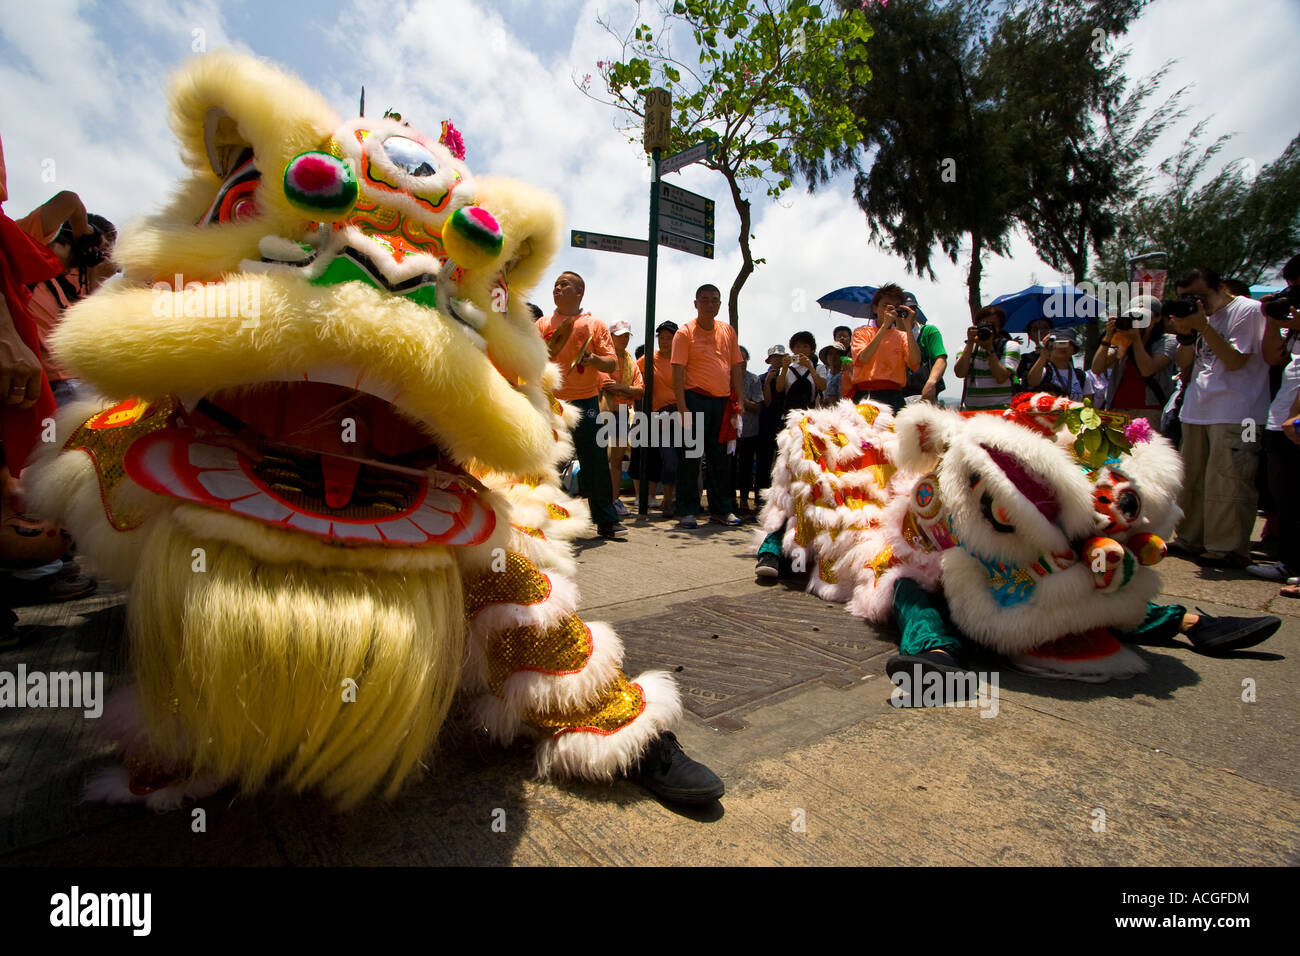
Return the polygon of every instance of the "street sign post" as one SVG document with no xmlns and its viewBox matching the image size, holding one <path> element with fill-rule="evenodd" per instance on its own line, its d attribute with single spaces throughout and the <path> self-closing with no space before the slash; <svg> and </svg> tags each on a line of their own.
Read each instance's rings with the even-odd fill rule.
<svg viewBox="0 0 1300 956">
<path fill-rule="evenodd" d="M 661 208 L 660 224 L 661 230 L 681 236 L 697 239 L 710 244 L 714 243 L 714 231 L 711 225 L 701 225 L 690 220 L 678 219 L 669 215 Z"/>
<path fill-rule="evenodd" d="M 714 224 L 712 212 L 704 212 L 673 202 L 661 202 L 660 206 L 662 215 L 678 221 L 690 223 L 700 228 L 711 229 Z"/>
<path fill-rule="evenodd" d="M 645 119 L 643 142 L 645 150 L 653 154 L 653 160 L 657 168 L 660 159 L 660 152 L 668 147 L 671 128 L 671 116 L 672 96 L 665 88 L 652 88 L 646 92 Z"/>
<path fill-rule="evenodd" d="M 678 171 L 688 165 L 716 156 L 720 149 L 720 141 L 715 138 L 710 138 L 662 160 L 659 164 L 659 176 Z"/>
<path fill-rule="evenodd" d="M 662 182 L 657 185 L 660 197 L 663 201 L 676 204 L 712 217 L 716 204 L 710 199 L 677 187 Z"/>
<path fill-rule="evenodd" d="M 581 230 L 571 230 L 571 246 L 593 250 L 647 256 L 647 280 L 645 330 L 646 366 L 641 410 L 648 420 L 654 407 L 655 311 L 658 247 L 663 246 L 710 259 L 714 258 L 714 202 L 708 198 L 660 182 L 661 175 L 718 154 L 719 140 L 710 139 L 665 159 L 661 158 L 671 134 L 671 95 L 660 87 L 646 91 L 643 143 L 651 156 L 651 181 L 648 241 Z M 642 455 L 638 503 L 641 516 L 649 515 L 648 455 Z"/>
<path fill-rule="evenodd" d="M 663 221 L 661 218 L 661 228 L 658 235 L 658 244 L 680 251 L 711 259 L 713 258 L 714 248 L 711 243 L 705 242 L 671 233 L 662 228 Z"/>
<path fill-rule="evenodd" d="M 649 255 L 649 243 L 644 240 L 585 231 L 571 230 L 571 246 L 578 248 L 585 248 L 597 251 L 613 252 L 644 256 Z"/>
</svg>

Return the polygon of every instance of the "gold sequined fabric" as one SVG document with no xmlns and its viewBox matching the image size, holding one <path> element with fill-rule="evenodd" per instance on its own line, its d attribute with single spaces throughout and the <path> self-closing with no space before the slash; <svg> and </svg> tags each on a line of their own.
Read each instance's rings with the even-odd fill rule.
<svg viewBox="0 0 1300 956">
<path fill-rule="evenodd" d="M 821 580 L 828 584 L 833 585 L 838 583 L 838 576 L 835 571 L 835 561 L 824 556 L 819 559 L 819 576 Z"/>
<path fill-rule="evenodd" d="M 489 605 L 507 603 L 528 606 L 540 603 L 548 598 L 551 592 L 551 580 L 542 573 L 522 554 L 508 553 L 504 570 L 486 572 L 467 579 L 464 587 L 466 614 L 470 618 Z"/>
<path fill-rule="evenodd" d="M 549 502 L 546 506 L 548 516 L 557 520 L 563 520 L 571 517 L 571 513 L 566 509 Z"/>
<path fill-rule="evenodd" d="M 902 536 L 912 548 L 927 551 L 934 551 L 934 546 L 927 536 L 922 533 L 916 522 L 915 516 L 910 511 L 905 514 L 902 525 Z"/>
<path fill-rule="evenodd" d="M 876 580 L 873 584 L 878 582 L 878 579 L 897 563 L 893 554 L 892 548 L 886 547 L 873 558 L 869 563 L 875 575 Z"/>
<path fill-rule="evenodd" d="M 577 674 L 588 664 L 594 647 L 590 629 L 575 615 L 569 614 L 555 625 L 547 629 L 531 626 L 504 629 L 494 636 L 488 653 L 489 685 L 497 693 L 512 674 L 519 671 L 529 671 L 558 676 Z"/>
<path fill-rule="evenodd" d="M 878 407 L 865 403 L 855 405 L 855 409 L 861 418 L 868 424 L 873 424 L 880 413 Z"/>
<path fill-rule="evenodd" d="M 531 712 L 526 719 L 530 724 L 558 735 L 569 732 L 591 732 L 603 735 L 611 734 L 628 725 L 644 711 L 646 704 L 643 689 L 620 674 L 589 707 L 565 711 Z"/>
<path fill-rule="evenodd" d="M 169 397 L 159 402 L 152 403 L 137 399 L 130 399 L 92 415 L 76 428 L 63 447 L 64 451 L 81 451 L 87 454 L 93 463 L 100 485 L 101 498 L 108 521 L 118 531 L 133 530 L 143 521 L 143 515 L 138 512 L 114 508 L 113 494 L 123 482 L 129 481 L 124 464 L 125 453 L 136 440 L 171 425 L 180 409 L 179 403 Z"/>
</svg>

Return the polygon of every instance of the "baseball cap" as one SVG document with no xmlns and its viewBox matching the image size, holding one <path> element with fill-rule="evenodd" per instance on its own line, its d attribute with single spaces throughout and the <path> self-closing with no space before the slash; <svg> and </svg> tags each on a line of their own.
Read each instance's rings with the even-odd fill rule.
<svg viewBox="0 0 1300 956">
<path fill-rule="evenodd" d="M 1129 307 L 1124 314 L 1141 320 L 1140 325 L 1144 326 L 1149 324 L 1153 319 L 1161 314 L 1161 302 L 1152 295 L 1142 295 L 1134 298 L 1130 301 Z"/>
<path fill-rule="evenodd" d="M 665 320 L 656 327 L 656 334 L 660 333 L 664 331 L 669 331 L 675 334 L 678 330 L 678 325 L 670 320 Z"/>
<path fill-rule="evenodd" d="M 916 319 L 918 323 L 924 325 L 926 322 L 925 318 L 920 314 L 919 305 L 915 295 L 909 291 L 904 291 L 903 296 L 903 304 L 915 310 L 916 310 Z"/>
<path fill-rule="evenodd" d="M 625 320 L 618 320 L 610 324 L 609 329 L 611 336 L 616 336 L 625 334 L 630 335 L 632 330 L 629 322 Z"/>
</svg>

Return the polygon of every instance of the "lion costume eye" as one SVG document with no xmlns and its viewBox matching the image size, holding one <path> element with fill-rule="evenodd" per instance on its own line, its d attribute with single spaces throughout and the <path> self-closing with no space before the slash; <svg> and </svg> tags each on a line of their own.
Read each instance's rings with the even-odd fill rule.
<svg viewBox="0 0 1300 956">
<path fill-rule="evenodd" d="M 1137 518 L 1141 510 L 1141 501 L 1137 494 L 1130 490 L 1124 490 L 1118 496 L 1116 504 L 1120 512 L 1130 523 Z"/>
<path fill-rule="evenodd" d="M 382 145 L 387 157 L 397 166 L 413 176 L 426 177 L 435 175 L 437 171 L 436 159 L 428 149 L 414 140 L 400 136 L 392 136 L 383 141 Z"/>
</svg>

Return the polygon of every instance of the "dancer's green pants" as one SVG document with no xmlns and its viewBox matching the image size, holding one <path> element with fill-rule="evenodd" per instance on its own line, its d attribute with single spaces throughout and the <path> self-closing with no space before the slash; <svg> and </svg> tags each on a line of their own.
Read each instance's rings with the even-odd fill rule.
<svg viewBox="0 0 1300 956">
<path fill-rule="evenodd" d="M 942 596 L 928 592 L 910 578 L 900 578 L 895 583 L 893 608 L 900 632 L 900 654 L 911 655 L 930 650 L 942 650 L 959 655 L 961 647 L 960 633 L 949 617 L 947 604 Z M 1157 605 L 1148 603 L 1146 616 L 1142 623 L 1131 631 L 1115 634 L 1120 641 L 1129 641 L 1139 637 L 1142 642 L 1172 638 L 1178 633 L 1186 610 L 1179 605 Z"/>
</svg>

